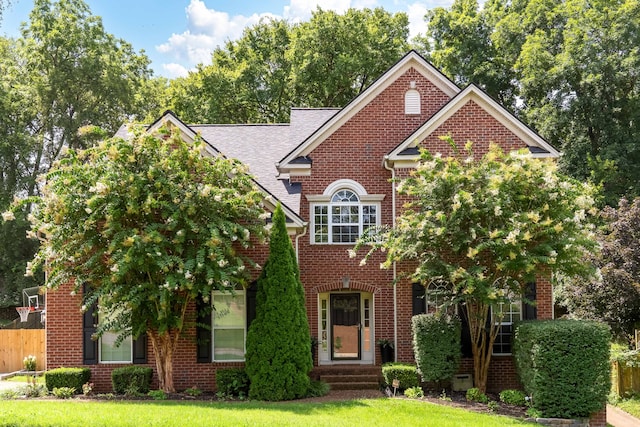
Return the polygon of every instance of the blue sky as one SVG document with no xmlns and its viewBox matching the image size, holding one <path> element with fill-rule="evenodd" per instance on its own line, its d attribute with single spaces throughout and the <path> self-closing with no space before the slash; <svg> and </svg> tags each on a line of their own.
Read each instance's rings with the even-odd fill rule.
<svg viewBox="0 0 640 427">
<path fill-rule="evenodd" d="M 257 23 L 261 17 L 270 16 L 289 19 L 293 23 L 308 19 L 315 8 L 319 6 L 326 10 L 344 11 L 350 7 L 360 8 L 380 6 L 391 12 L 405 11 L 409 16 L 411 37 L 425 30 L 423 17 L 427 10 L 438 6 L 449 7 L 454 0 L 261 0 L 257 1 L 183 0 L 85 0 L 94 15 L 102 16 L 106 31 L 131 43 L 136 50 L 144 50 L 151 60 L 155 74 L 170 77 L 183 76 L 197 64 L 210 62 L 210 55 L 214 48 L 228 40 L 238 39 L 245 27 Z M 33 0 L 12 0 L 12 4 L 6 9 L 0 25 L 0 34 L 11 37 L 19 36 L 20 24 L 27 21 L 33 6 Z"/>
</svg>

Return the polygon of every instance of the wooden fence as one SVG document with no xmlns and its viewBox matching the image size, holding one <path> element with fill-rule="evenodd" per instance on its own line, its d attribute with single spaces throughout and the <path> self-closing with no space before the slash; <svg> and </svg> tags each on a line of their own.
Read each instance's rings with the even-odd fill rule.
<svg viewBox="0 0 640 427">
<path fill-rule="evenodd" d="M 44 370 L 46 365 L 45 352 L 45 329 L 9 329 L 0 331 L 0 373 L 8 373 L 18 371 L 24 369 L 23 362 L 24 357 L 31 355 L 36 356 L 37 370 Z"/>
<path fill-rule="evenodd" d="M 640 367 L 631 367 L 617 361 L 613 361 L 611 370 L 612 390 L 615 393 L 620 396 L 624 396 L 630 394 L 636 394 L 640 393 Z"/>
</svg>

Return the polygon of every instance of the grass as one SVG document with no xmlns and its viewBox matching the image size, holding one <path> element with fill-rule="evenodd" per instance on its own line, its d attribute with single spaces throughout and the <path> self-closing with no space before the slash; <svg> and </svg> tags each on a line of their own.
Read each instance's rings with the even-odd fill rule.
<svg viewBox="0 0 640 427">
<path fill-rule="evenodd" d="M 14 382 L 20 382 L 26 384 L 27 384 L 27 378 L 31 379 L 31 376 L 21 375 L 15 375 L 15 376 L 5 379 L 5 381 Z M 45 379 L 43 375 L 41 375 L 36 377 L 36 382 L 41 384 L 45 384 Z"/>
<path fill-rule="evenodd" d="M 615 406 L 632 415 L 637 418 L 640 418 L 640 397 L 632 397 L 634 398 L 625 399 L 621 400 L 615 404 Z"/>
<path fill-rule="evenodd" d="M 101 426 L 180 426 L 191 427 L 200 425 L 233 426 L 357 426 L 419 425 L 429 427 L 456 427 L 460 426 L 501 427 L 532 425 L 521 421 L 497 415 L 480 414 L 454 408 L 412 400 L 390 399 L 371 399 L 324 403 L 207 402 L 159 402 L 155 401 L 127 402 L 73 400 L 69 401 L 47 400 L 5 400 L 0 405 L 0 426 L 8 427 L 19 426 L 35 427 L 62 426 L 68 427 Z"/>
</svg>

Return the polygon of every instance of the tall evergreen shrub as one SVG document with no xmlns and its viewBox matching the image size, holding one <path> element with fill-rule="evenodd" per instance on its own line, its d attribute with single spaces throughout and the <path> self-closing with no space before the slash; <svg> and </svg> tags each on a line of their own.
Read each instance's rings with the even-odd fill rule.
<svg viewBox="0 0 640 427">
<path fill-rule="evenodd" d="M 249 329 L 247 339 L 246 370 L 250 380 L 249 398 L 260 400 L 287 400 L 304 397 L 309 389 L 310 380 L 308 375 L 312 368 L 309 330 L 304 300 L 304 290 L 300 280 L 297 262 L 290 238 L 287 233 L 284 212 L 279 204 L 273 215 L 273 224 L 270 237 L 270 253 L 258 282 L 258 288 L 256 298 L 256 317 Z"/>
<path fill-rule="evenodd" d="M 516 326 L 514 342 L 514 353 L 516 364 L 521 381 L 528 394 L 532 396 L 533 406 L 546 417 L 561 418 L 576 418 L 587 417 L 604 408 L 610 388 L 609 344 L 611 337 L 609 327 L 603 323 L 584 321 L 560 320 L 522 322 Z"/>
<path fill-rule="evenodd" d="M 438 382 L 450 380 L 458 369 L 461 356 L 461 324 L 459 319 L 445 314 L 421 314 L 412 317 L 413 344 L 414 354 L 418 370 L 424 382 L 434 381 Z"/>
</svg>

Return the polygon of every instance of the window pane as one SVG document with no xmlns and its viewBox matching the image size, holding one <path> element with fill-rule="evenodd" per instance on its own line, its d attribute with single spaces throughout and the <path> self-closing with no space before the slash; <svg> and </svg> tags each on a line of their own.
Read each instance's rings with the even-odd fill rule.
<svg viewBox="0 0 640 427">
<path fill-rule="evenodd" d="M 214 310 L 213 321 L 214 327 L 226 327 L 231 326 L 240 327 L 244 327 L 245 321 L 245 301 L 244 294 L 239 293 L 235 295 L 223 294 L 216 294 L 214 297 Z"/>
<path fill-rule="evenodd" d="M 314 239 L 315 243 L 328 243 L 328 223 L 329 219 L 328 214 L 328 206 L 314 206 Z"/>
<path fill-rule="evenodd" d="M 123 362 L 127 363 L 132 361 L 132 337 L 126 337 L 118 347 L 115 346 L 115 342 L 118 334 L 113 332 L 105 332 L 100 339 L 100 358 L 101 362 Z"/>
<path fill-rule="evenodd" d="M 225 360 L 243 360 L 245 355 L 244 346 L 244 329 L 214 329 L 214 360 L 218 361 Z"/>
<path fill-rule="evenodd" d="M 353 243 L 357 240 L 359 233 L 359 226 L 333 226 L 332 229 L 332 237 L 334 243 Z"/>
</svg>

